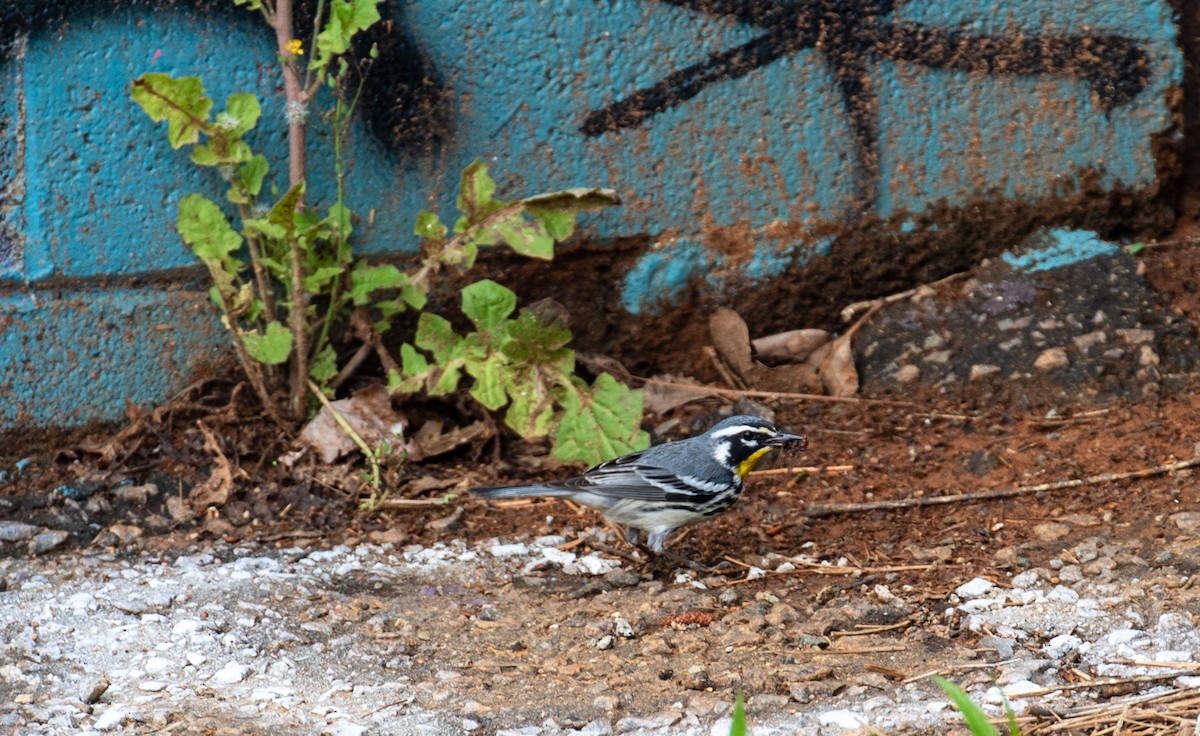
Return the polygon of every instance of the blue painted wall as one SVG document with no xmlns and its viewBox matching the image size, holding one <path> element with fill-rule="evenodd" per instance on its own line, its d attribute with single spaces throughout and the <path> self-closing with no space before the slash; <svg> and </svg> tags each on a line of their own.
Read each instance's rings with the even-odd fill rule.
<svg viewBox="0 0 1200 736">
<path fill-rule="evenodd" d="M 583 185 L 614 186 L 627 204 L 586 220 L 594 239 L 648 234 L 653 246 L 614 284 L 629 312 L 646 313 L 699 279 L 716 288 L 777 275 L 832 247 L 831 231 L 870 219 L 893 231 L 910 232 L 921 214 L 990 200 L 1040 202 L 1079 193 L 1085 171 L 1104 189 L 1150 190 L 1161 176 L 1150 143 L 1171 125 L 1168 99 L 1181 82 L 1182 60 L 1168 2 L 977 0 L 725 2 L 719 14 L 689 0 L 534 1 L 465 0 L 458 2 L 399 2 L 384 9 L 403 27 L 412 50 L 446 88 L 448 119 L 429 146 L 403 146 L 359 128 L 353 138 L 350 187 L 357 212 L 375 211 L 374 225 L 360 229 L 369 252 L 412 251 L 412 218 L 421 207 L 450 211 L 458 172 L 477 156 L 491 163 L 504 192 L 516 194 Z M 73 308 L 105 279 L 189 266 L 193 261 L 174 233 L 175 206 L 190 191 L 220 192 L 205 172 L 196 172 L 128 99 L 128 81 L 146 70 L 201 75 L 215 98 L 250 88 L 265 104 L 264 123 L 253 142 L 281 166 L 284 132 L 270 39 L 254 15 L 211 14 L 184 3 L 152 7 L 100 4 L 65 23 L 42 24 L 16 40 L 0 71 L 0 294 L 0 422 L 0 426 L 73 423 L 92 417 L 116 418 L 125 409 L 117 394 L 148 404 L 163 399 L 167 385 L 143 380 L 168 343 L 136 309 L 119 311 L 116 323 L 142 343 L 129 355 L 102 346 L 108 387 L 91 397 L 84 367 L 61 366 L 65 397 L 39 397 L 36 377 L 23 377 L 31 352 L 49 355 L 96 332 L 98 313 Z M 169 338 L 186 353 L 213 356 L 222 339 L 210 316 L 183 319 Z M 104 291 L 105 298 L 151 310 L 179 304 L 151 291 Z M 20 301 L 29 293 L 49 310 L 44 321 Z M 85 284 L 37 293 L 36 286 L 63 280 Z M 329 163 L 324 148 L 314 144 L 314 173 Z M 169 298 L 201 306 L 203 294 L 188 291 Z"/>
</svg>

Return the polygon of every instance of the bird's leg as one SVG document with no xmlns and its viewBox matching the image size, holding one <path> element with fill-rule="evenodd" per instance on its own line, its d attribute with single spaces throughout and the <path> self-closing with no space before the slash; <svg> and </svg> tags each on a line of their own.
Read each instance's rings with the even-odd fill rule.
<svg viewBox="0 0 1200 736">
<path fill-rule="evenodd" d="M 648 532 L 647 551 L 660 558 L 665 557 L 685 566 L 692 570 L 700 572 L 711 572 L 715 569 L 696 562 L 686 557 L 665 549 L 665 542 L 672 529 L 664 528 L 655 528 Z"/>
</svg>

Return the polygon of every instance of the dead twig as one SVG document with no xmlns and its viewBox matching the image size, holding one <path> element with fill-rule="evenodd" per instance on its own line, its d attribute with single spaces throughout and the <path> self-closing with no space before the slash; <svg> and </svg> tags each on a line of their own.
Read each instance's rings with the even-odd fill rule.
<svg viewBox="0 0 1200 736">
<path fill-rule="evenodd" d="M 1063 692 L 1092 689 L 1122 685 L 1152 683 L 1173 679 L 1185 673 L 1174 672 L 1155 675 L 1148 675 L 1125 678 L 1111 678 L 1095 679 L 1084 682 L 1063 684 L 1058 686 L 1050 686 L 1037 690 L 1021 693 L 1022 698 L 1040 697 L 1058 692 Z"/>
<path fill-rule="evenodd" d="M 768 469 L 753 471 L 748 475 L 751 477 L 777 475 L 787 475 L 804 473 L 815 474 L 838 474 L 852 471 L 856 467 L 853 465 L 834 465 L 832 466 L 795 466 L 783 468 Z"/>
<path fill-rule="evenodd" d="M 915 406 L 915 402 L 885 399 L 876 399 L 853 396 L 834 396 L 822 394 L 780 392 L 753 390 L 727 389 L 701 384 L 687 384 L 637 376 L 630 377 L 643 383 L 675 388 L 681 388 L 731 398 L 751 398 L 842 403 L 855 403 L 886 406 L 907 407 Z"/>
<path fill-rule="evenodd" d="M 887 296 L 875 299 L 857 302 L 849 305 L 842 310 L 840 315 L 843 322 L 848 322 L 859 312 L 869 309 L 874 305 L 878 304 L 882 307 L 911 297 L 923 288 L 932 288 L 967 276 L 967 272 L 958 272 L 925 285 Z"/>
<path fill-rule="evenodd" d="M 424 507 L 447 506 L 452 505 L 460 496 L 455 493 L 447 493 L 440 497 L 436 498 L 410 499 L 387 499 L 379 501 L 374 508 L 378 509 L 420 508 Z"/>
<path fill-rule="evenodd" d="M 945 496 L 915 497 L 894 500 L 862 503 L 819 505 L 811 506 L 805 510 L 805 516 L 816 518 L 842 514 L 850 514 L 878 510 L 892 510 L 921 507 L 971 503 L 1022 496 L 1037 493 L 1062 490 L 1103 483 L 1156 476 L 1179 470 L 1200 466 L 1200 457 L 1189 460 L 1166 464 L 1134 471 L 1115 473 L 1104 473 L 1079 479 L 1072 479 L 1021 487 Z"/>
</svg>

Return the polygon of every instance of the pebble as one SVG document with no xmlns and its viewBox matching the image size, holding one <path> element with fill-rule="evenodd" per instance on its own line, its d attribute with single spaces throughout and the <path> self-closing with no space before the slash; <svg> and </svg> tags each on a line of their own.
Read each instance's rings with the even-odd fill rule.
<svg viewBox="0 0 1200 736">
<path fill-rule="evenodd" d="M 1009 684 L 1003 687 L 1002 691 L 1005 697 L 1011 699 L 1016 699 L 1044 689 L 1030 680 L 1021 680 Z"/>
<path fill-rule="evenodd" d="M 609 711 L 614 711 L 620 704 L 620 698 L 613 694 L 605 694 L 596 697 L 593 701 L 593 707 L 600 710 Z"/>
<path fill-rule="evenodd" d="M 895 381 L 902 384 L 912 383 L 920 378 L 921 372 L 918 366 L 912 364 L 908 364 L 898 368 L 894 374 Z"/>
<path fill-rule="evenodd" d="M 212 677 L 212 681 L 222 684 L 231 684 L 242 682 L 248 673 L 249 668 L 235 661 L 231 661 L 218 670 Z"/>
<path fill-rule="evenodd" d="M 31 540 L 39 533 L 41 527 L 20 522 L 10 521 L 0 521 L 0 542 L 10 542 Z"/>
<path fill-rule="evenodd" d="M 124 706 L 114 705 L 106 709 L 96 720 L 93 725 L 93 728 L 100 731 L 108 731 L 113 730 L 121 726 L 126 717 L 127 711 Z"/>
<path fill-rule="evenodd" d="M 612 649 L 615 644 L 615 638 L 611 635 L 606 635 L 597 640 L 595 647 L 602 651 Z"/>
<path fill-rule="evenodd" d="M 839 727 L 843 729 L 857 729 L 866 725 L 866 722 L 862 719 L 860 715 L 851 710 L 845 709 L 835 709 L 819 714 L 818 717 L 819 722 L 823 725 Z"/>
<path fill-rule="evenodd" d="M 362 736 L 368 732 L 368 727 L 346 720 L 338 720 L 328 726 L 322 730 L 322 735 L 335 736 Z"/>
<path fill-rule="evenodd" d="M 1047 656 L 1053 659 L 1060 659 L 1067 655 L 1069 652 L 1077 650 L 1083 642 L 1081 638 L 1073 634 L 1060 634 L 1052 638 L 1043 645 L 1042 650 Z"/>
<path fill-rule="evenodd" d="M 121 486 L 111 491 L 112 495 L 117 499 L 126 503 L 136 505 L 145 505 L 150 497 L 157 495 L 159 490 L 158 487 L 152 484 L 145 484 L 141 485 L 133 485 Z"/>
<path fill-rule="evenodd" d="M 1185 511 L 1170 515 L 1169 520 L 1182 532 L 1186 534 L 1193 535 L 1200 534 L 1200 511 Z"/>
<path fill-rule="evenodd" d="M 984 578 L 978 577 L 960 586 L 955 590 L 955 594 L 961 599 L 965 599 L 976 598 L 987 594 L 996 588 L 995 584 Z"/>
<path fill-rule="evenodd" d="M 35 535 L 29 542 L 28 546 L 30 554 L 39 555 L 52 550 L 64 544 L 70 537 L 70 533 L 63 530 L 46 530 Z"/>
<path fill-rule="evenodd" d="M 989 364 L 974 364 L 969 367 L 968 382 L 974 382 L 982 380 L 992 376 L 1000 374 L 1002 369 L 998 366 Z"/>
<path fill-rule="evenodd" d="M 1035 360 L 1034 365 L 1035 369 L 1042 372 L 1046 372 L 1067 367 L 1070 363 L 1068 356 L 1065 349 L 1060 347 L 1053 347 L 1042 351 Z"/>
</svg>

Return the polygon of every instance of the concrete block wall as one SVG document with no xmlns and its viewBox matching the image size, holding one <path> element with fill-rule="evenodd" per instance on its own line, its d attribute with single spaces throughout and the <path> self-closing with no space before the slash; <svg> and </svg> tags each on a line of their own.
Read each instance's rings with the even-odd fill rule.
<svg viewBox="0 0 1200 736">
<path fill-rule="evenodd" d="M 1173 10 L 1166 0 L 1000 0 L 871 0 L 849 3 L 832 0 L 483 0 L 392 2 L 382 7 L 392 26 L 350 154 L 353 206 L 374 219 L 358 228 L 367 253 L 412 252 L 412 219 L 422 207 L 451 212 L 458 174 L 473 158 L 484 158 L 511 195 L 582 185 L 614 186 L 626 205 L 586 219 L 585 235 L 595 247 L 633 239 L 641 245 L 609 277 L 611 307 L 647 319 L 703 293 L 721 296 L 753 284 L 770 291 L 782 279 L 799 280 L 822 259 L 844 252 L 871 254 L 856 287 L 870 293 L 870 281 L 884 266 L 928 261 L 916 248 L 971 248 L 937 232 L 998 231 L 1014 209 L 1035 208 L 1040 222 L 1106 227 L 1111 203 L 1132 198 L 1166 210 L 1158 190 L 1178 171 L 1171 150 L 1184 68 Z M 202 76 L 213 97 L 253 89 L 264 103 L 265 119 L 253 142 L 283 169 L 284 133 L 271 40 L 257 17 L 214 0 L 156 3 L 31 1 L 0 12 L 0 225 L 0 429 L 118 419 L 127 400 L 145 406 L 163 400 L 220 356 L 225 337 L 205 303 L 205 284 L 173 230 L 177 202 L 190 191 L 221 194 L 206 172 L 196 172 L 127 98 L 129 80 L 148 70 Z M 314 141 L 314 175 L 328 165 L 327 150 Z M 889 255 L 894 243 L 906 243 L 903 259 Z M 1013 243 L 988 243 L 994 253 Z"/>
</svg>

